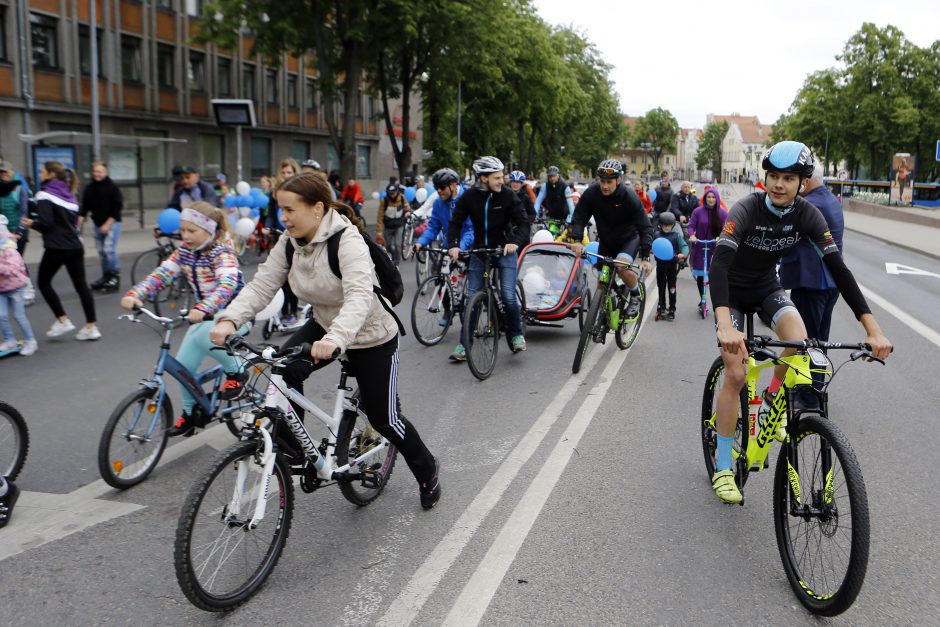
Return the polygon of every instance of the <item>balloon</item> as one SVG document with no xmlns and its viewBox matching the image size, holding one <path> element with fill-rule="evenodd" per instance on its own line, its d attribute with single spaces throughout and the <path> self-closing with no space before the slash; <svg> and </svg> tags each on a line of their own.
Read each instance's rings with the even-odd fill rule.
<svg viewBox="0 0 940 627">
<path fill-rule="evenodd" d="M 181 212 L 173 208 L 165 208 L 159 215 L 157 221 L 158 228 L 164 233 L 176 233 L 179 229 Z"/>
<path fill-rule="evenodd" d="M 226 208 L 232 208 L 236 206 L 235 199 L 236 201 L 236 196 L 228 195 L 224 197 L 223 203 Z"/>
<path fill-rule="evenodd" d="M 540 229 L 532 236 L 531 241 L 532 244 L 537 244 L 550 242 L 554 242 L 554 237 L 549 230 L 545 229 Z"/>
<path fill-rule="evenodd" d="M 256 219 L 260 217 L 260 210 L 257 208 L 251 208 L 249 211 L 249 217 Z"/>
<path fill-rule="evenodd" d="M 433 186 L 431 182 L 426 182 L 424 187 L 427 191 L 429 195 L 434 193 L 436 191 Z"/>
<path fill-rule="evenodd" d="M 378 198 L 379 200 L 380 196 L 379 192 L 373 192 L 372 194 L 372 198 L 377 200 Z"/>
<path fill-rule="evenodd" d="M 237 216 L 233 214 L 231 214 L 227 216 L 228 220 L 232 229 L 234 230 L 236 226 L 237 222 Z"/>
<path fill-rule="evenodd" d="M 658 194 L 657 193 L 655 189 L 651 189 L 648 191 L 648 195 L 651 201 L 652 202 L 656 200 Z"/>
<path fill-rule="evenodd" d="M 277 218 L 279 226 L 283 229 L 286 227 L 282 221 L 282 214 L 283 210 L 279 207 L 277 211 Z"/>
<path fill-rule="evenodd" d="M 537 295 L 546 291 L 546 282 L 543 276 L 536 272 L 529 272 L 524 277 L 522 282 L 527 302 L 538 302 Z"/>
<path fill-rule="evenodd" d="M 384 199 L 386 196 L 386 192 L 384 191 L 379 194 L 379 198 Z"/>
<path fill-rule="evenodd" d="M 249 207 L 242 207 L 238 208 L 238 214 L 241 218 L 245 218 L 249 216 L 252 209 Z"/>
<path fill-rule="evenodd" d="M 265 321 L 279 314 L 284 301 L 284 296 L 283 291 L 279 289 L 275 294 L 271 302 L 263 309 L 254 316 L 257 321 Z"/>
<path fill-rule="evenodd" d="M 426 188 L 422 187 L 422 188 L 416 190 L 415 195 L 415 200 L 419 203 L 424 203 L 428 196 L 428 192 Z"/>
<path fill-rule="evenodd" d="M 249 238 L 255 229 L 255 223 L 250 217 L 242 217 L 235 223 L 234 230 L 235 233 L 243 238 Z"/>
<path fill-rule="evenodd" d="M 674 255 L 674 249 L 672 243 L 666 239 L 661 237 L 653 240 L 652 249 L 653 253 L 656 259 L 662 261 L 669 261 L 673 259 Z"/>
<path fill-rule="evenodd" d="M 596 257 L 589 256 L 592 254 L 596 256 L 599 252 L 599 243 L 596 241 L 590 241 L 585 247 L 584 252 L 590 255 L 583 261 L 587 265 L 593 265 L 597 261 Z"/>
<path fill-rule="evenodd" d="M 414 187 L 408 186 L 410 187 L 405 187 L 404 192 L 404 197 L 409 203 L 414 201 L 416 196 L 416 191 Z"/>
<path fill-rule="evenodd" d="M 245 195 L 250 193 L 251 189 L 250 185 L 245 181 L 240 181 L 236 184 L 235 188 L 238 195 Z"/>
<path fill-rule="evenodd" d="M 250 194 L 249 194 L 253 202 L 246 206 L 260 208 L 267 205 L 269 201 L 268 197 L 264 193 L 260 188 L 252 188 Z"/>
</svg>

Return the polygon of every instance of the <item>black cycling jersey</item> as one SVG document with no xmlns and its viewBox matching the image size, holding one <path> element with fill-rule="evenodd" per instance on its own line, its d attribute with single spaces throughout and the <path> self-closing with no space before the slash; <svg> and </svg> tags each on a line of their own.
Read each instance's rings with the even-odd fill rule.
<svg viewBox="0 0 940 627">
<path fill-rule="evenodd" d="M 730 306 L 729 290 L 753 290 L 778 283 L 776 265 L 786 250 L 794 246 L 804 237 L 810 238 L 821 253 L 842 295 L 857 317 L 871 312 L 853 276 L 846 266 L 824 218 L 817 208 L 800 197 L 796 198 L 793 209 L 780 218 L 766 207 L 766 192 L 757 192 L 742 199 L 732 207 L 716 246 L 714 259 L 709 272 L 710 292 L 714 308 Z"/>
<path fill-rule="evenodd" d="M 639 257 L 647 257 L 650 252 L 652 240 L 652 228 L 642 204 L 634 191 L 621 183 L 610 196 L 604 196 L 596 183 L 589 186 L 582 195 L 575 209 L 571 224 L 570 235 L 574 241 L 581 241 L 584 229 L 593 215 L 596 223 L 598 236 L 603 249 L 618 249 L 633 236 L 639 235 Z"/>
</svg>

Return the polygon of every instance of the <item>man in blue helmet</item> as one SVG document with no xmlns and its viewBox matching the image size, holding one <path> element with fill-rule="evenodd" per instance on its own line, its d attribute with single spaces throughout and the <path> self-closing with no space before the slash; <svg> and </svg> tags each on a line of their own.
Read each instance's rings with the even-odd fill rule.
<svg viewBox="0 0 940 627">
<path fill-rule="evenodd" d="M 804 181 L 813 174 L 815 162 L 811 152 L 803 143 L 785 140 L 773 146 L 762 161 L 767 191 L 746 196 L 732 207 L 718 241 L 709 274 L 711 295 L 725 375 L 717 401 L 717 438 L 716 471 L 711 480 L 718 499 L 726 503 L 741 503 L 743 498 L 734 478 L 732 448 L 740 403 L 740 392 L 744 385 L 748 352 L 743 331 L 745 315 L 761 307 L 771 320 L 771 326 L 782 341 L 801 341 L 808 337 L 802 318 L 777 279 L 776 264 L 786 252 L 804 238 L 814 243 L 842 296 L 864 328 L 875 358 L 887 359 L 892 347 L 872 314 L 851 272 L 846 266 L 824 218 L 818 209 L 798 195 Z M 770 386 L 765 392 L 761 412 L 767 414 L 788 367 L 783 364 L 776 367 Z M 777 439 L 786 438 L 785 424 L 780 424 Z M 787 348 L 782 355 L 793 355 L 795 351 Z"/>
</svg>

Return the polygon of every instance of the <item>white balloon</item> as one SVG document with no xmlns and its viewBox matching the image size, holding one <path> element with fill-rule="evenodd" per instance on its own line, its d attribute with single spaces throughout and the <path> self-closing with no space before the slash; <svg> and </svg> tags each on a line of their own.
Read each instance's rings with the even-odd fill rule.
<svg viewBox="0 0 940 627">
<path fill-rule="evenodd" d="M 426 201 L 428 194 L 428 190 L 423 187 L 416 190 L 415 198 L 418 203 L 423 203 Z"/>
<path fill-rule="evenodd" d="M 373 192 L 372 194 L 372 198 L 375 199 L 379 199 L 380 195 L 379 196 L 379 192 Z"/>
<path fill-rule="evenodd" d="M 241 217 L 236 223 L 234 229 L 236 234 L 244 238 L 250 237 L 255 228 L 255 223 L 250 217 Z"/>
<path fill-rule="evenodd" d="M 250 194 L 251 190 L 251 187 L 249 183 L 245 181 L 239 181 L 236 186 L 236 190 L 237 194 L 242 196 Z"/>
<path fill-rule="evenodd" d="M 249 216 L 251 209 L 252 208 L 246 207 L 240 207 L 242 208 L 238 208 L 238 213 L 241 218 L 245 218 Z"/>
<path fill-rule="evenodd" d="M 283 305 L 284 299 L 283 291 L 279 289 L 275 294 L 271 302 L 261 311 L 254 316 L 257 321 L 265 321 L 273 317 L 279 313 Z"/>
<path fill-rule="evenodd" d="M 531 243 L 536 244 L 552 242 L 554 241 L 554 237 L 549 230 L 545 229 L 541 229 L 532 236 Z"/>
</svg>

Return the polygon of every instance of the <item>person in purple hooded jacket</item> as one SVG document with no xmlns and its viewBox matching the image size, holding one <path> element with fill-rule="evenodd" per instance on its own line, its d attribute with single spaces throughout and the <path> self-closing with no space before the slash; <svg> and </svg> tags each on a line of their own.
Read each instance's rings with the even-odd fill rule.
<svg viewBox="0 0 940 627">
<path fill-rule="evenodd" d="M 705 265 L 705 246 L 700 242 L 717 239 L 723 228 L 727 215 L 727 211 L 721 208 L 720 196 L 717 188 L 708 188 L 703 197 L 702 204 L 693 210 L 688 225 L 689 241 L 693 246 L 690 262 L 692 274 L 696 280 L 700 296 L 700 303 L 705 302 L 707 297 L 704 286 L 704 278 L 709 269 Z M 709 248 L 711 254 L 714 250 L 714 242 Z"/>
<path fill-rule="evenodd" d="M 87 323 L 74 337 L 78 340 L 96 340 L 102 337 L 96 325 L 95 305 L 91 291 L 86 281 L 84 262 L 84 247 L 78 232 L 79 204 L 74 195 L 77 188 L 77 174 L 58 161 L 46 161 L 40 169 L 41 189 L 30 203 L 30 217 L 21 221 L 24 226 L 35 229 L 42 234 L 44 249 L 38 271 L 37 286 L 57 319 L 46 333 L 47 337 L 57 337 L 75 329 L 75 325 L 70 321 L 52 284 L 52 279 L 61 267 L 65 266 L 74 287 L 79 296 Z"/>
</svg>

